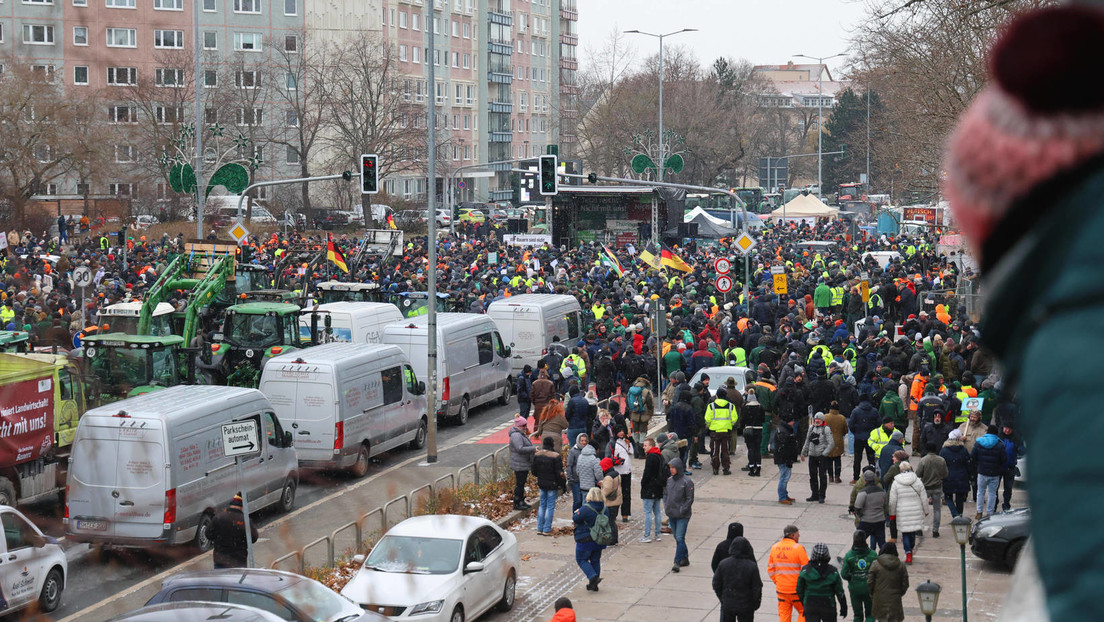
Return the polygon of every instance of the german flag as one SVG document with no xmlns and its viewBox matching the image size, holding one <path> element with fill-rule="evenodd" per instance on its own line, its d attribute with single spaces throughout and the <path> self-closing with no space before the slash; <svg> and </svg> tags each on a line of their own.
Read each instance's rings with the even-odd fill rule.
<svg viewBox="0 0 1104 622">
<path fill-rule="evenodd" d="M 693 271 L 693 268 L 679 257 L 673 253 L 670 249 L 664 246 L 661 250 L 660 264 L 678 270 L 689 273 Z"/>
<path fill-rule="evenodd" d="M 386 217 L 386 220 L 388 224 L 392 230 L 396 230 L 397 228 L 394 221 L 393 215 L 389 212 Z"/>
<path fill-rule="evenodd" d="M 349 272 L 344 256 L 338 248 L 336 247 L 332 238 L 332 234 L 330 233 L 327 244 L 327 259 L 333 263 L 345 273 Z"/>
</svg>

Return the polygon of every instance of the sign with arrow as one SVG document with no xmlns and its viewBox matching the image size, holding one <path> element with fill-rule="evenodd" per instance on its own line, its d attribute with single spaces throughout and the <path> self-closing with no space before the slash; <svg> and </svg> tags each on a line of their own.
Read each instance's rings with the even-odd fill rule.
<svg viewBox="0 0 1104 622">
<path fill-rule="evenodd" d="M 225 456 L 230 457 L 259 453 L 261 449 L 259 438 L 257 421 L 249 419 L 221 425 L 222 439 Z"/>
</svg>

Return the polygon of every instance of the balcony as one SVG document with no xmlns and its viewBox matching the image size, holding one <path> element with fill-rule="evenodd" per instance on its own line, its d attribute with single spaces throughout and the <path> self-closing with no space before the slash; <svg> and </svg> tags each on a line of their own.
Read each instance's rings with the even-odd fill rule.
<svg viewBox="0 0 1104 622">
<path fill-rule="evenodd" d="M 488 48 L 491 53 L 507 56 L 511 56 L 514 50 L 512 41 L 508 41 L 488 40 L 489 47 Z"/>
<path fill-rule="evenodd" d="M 493 131 L 489 133 L 489 142 L 494 143 L 510 143 L 512 140 L 512 132 L 507 131 L 503 132 L 497 132 Z"/>
<path fill-rule="evenodd" d="M 578 64 L 577 59 L 573 58 L 561 57 L 560 60 L 560 68 L 570 70 L 578 70 Z"/>
<path fill-rule="evenodd" d="M 579 95 L 579 87 L 574 85 L 562 84 L 560 86 L 560 94 L 565 95 Z"/>
<path fill-rule="evenodd" d="M 504 11 L 492 7 L 487 11 L 490 19 L 490 23 L 497 24 L 509 27 L 512 27 L 513 23 L 513 19 L 512 12 L 508 11 Z"/>
<path fill-rule="evenodd" d="M 513 110 L 513 103 L 510 101 L 489 101 L 489 111 L 492 113 L 500 113 L 511 114 Z"/>
<path fill-rule="evenodd" d="M 512 189 L 507 189 L 503 190 L 491 190 L 489 194 L 491 201 L 510 201 L 514 198 L 514 193 Z"/>
<path fill-rule="evenodd" d="M 560 114 L 561 119 L 573 120 L 578 118 L 579 114 L 577 110 L 565 109 L 561 109 Z"/>
<path fill-rule="evenodd" d="M 493 164 L 489 164 L 485 167 L 493 171 L 502 172 L 506 172 L 511 170 L 514 164 L 509 162 L 503 162 L 505 163 Z M 495 159 L 500 159 L 505 160 L 511 158 L 511 154 L 507 153 L 499 158 L 492 158 Z"/>
<path fill-rule="evenodd" d="M 573 134 L 567 134 L 561 133 L 560 138 L 560 143 L 565 144 L 572 144 L 577 143 L 577 136 Z"/>
<path fill-rule="evenodd" d="M 560 11 L 560 16 L 562 20 L 571 21 L 578 21 L 578 14 L 577 10 L 573 7 L 569 8 L 563 6 Z"/>
<path fill-rule="evenodd" d="M 488 72 L 490 83 L 503 84 L 507 85 L 512 84 L 513 74 L 508 72 L 501 72 L 492 70 Z"/>
<path fill-rule="evenodd" d="M 560 41 L 562 44 L 576 46 L 578 45 L 578 38 L 576 35 L 566 34 L 560 34 Z"/>
</svg>

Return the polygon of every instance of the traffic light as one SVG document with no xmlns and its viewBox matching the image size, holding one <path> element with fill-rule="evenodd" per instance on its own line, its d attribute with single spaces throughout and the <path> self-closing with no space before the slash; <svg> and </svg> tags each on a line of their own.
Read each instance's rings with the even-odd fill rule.
<svg viewBox="0 0 1104 622">
<path fill-rule="evenodd" d="M 554 155 L 544 155 L 540 157 L 539 165 L 540 185 L 540 194 L 544 196 L 555 196 L 558 192 L 558 178 L 557 174 L 558 162 L 558 157 Z"/>
<path fill-rule="evenodd" d="M 360 158 L 361 164 L 360 169 L 362 194 L 378 194 L 378 156 L 375 154 L 362 154 Z"/>
</svg>

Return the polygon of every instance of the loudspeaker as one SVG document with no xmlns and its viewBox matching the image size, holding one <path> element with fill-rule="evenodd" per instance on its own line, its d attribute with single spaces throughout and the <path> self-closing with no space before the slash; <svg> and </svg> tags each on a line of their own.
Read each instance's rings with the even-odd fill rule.
<svg viewBox="0 0 1104 622">
<path fill-rule="evenodd" d="M 523 234 L 528 232 L 528 219 L 519 218 L 510 218 L 507 223 L 507 232 L 511 234 Z"/>
</svg>

